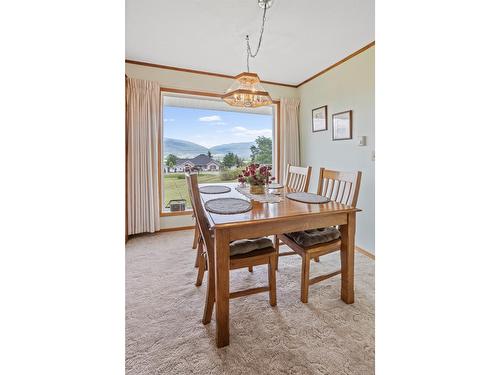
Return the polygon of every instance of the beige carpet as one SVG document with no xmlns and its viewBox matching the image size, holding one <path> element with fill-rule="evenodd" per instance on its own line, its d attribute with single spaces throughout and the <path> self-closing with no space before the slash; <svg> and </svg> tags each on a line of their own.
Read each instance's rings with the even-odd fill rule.
<svg viewBox="0 0 500 375">
<path fill-rule="evenodd" d="M 126 374 L 350 374 L 374 374 L 374 261 L 361 254 L 356 254 L 356 302 L 349 306 L 340 301 L 339 276 L 311 286 L 308 305 L 300 303 L 300 258 L 296 256 L 281 257 L 277 280 L 277 307 L 269 307 L 267 292 L 230 301 L 230 326 L 231 342 L 228 347 L 217 349 L 214 342 L 215 320 L 205 327 L 201 322 L 206 282 L 199 288 L 194 286 L 196 272 L 193 266 L 195 251 L 191 249 L 193 231 L 181 231 L 142 236 L 130 240 L 126 247 Z M 267 266 L 258 266 L 251 274 L 246 270 L 231 271 L 231 290 L 265 285 L 267 281 Z M 322 257 L 320 263 L 312 263 L 311 277 L 339 269 L 339 253 Z"/>
</svg>

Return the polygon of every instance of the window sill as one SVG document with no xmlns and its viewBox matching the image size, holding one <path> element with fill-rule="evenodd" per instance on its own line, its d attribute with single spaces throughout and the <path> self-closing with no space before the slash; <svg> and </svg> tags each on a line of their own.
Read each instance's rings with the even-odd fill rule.
<svg viewBox="0 0 500 375">
<path fill-rule="evenodd" d="M 168 211 L 160 213 L 160 217 L 173 216 L 182 216 L 193 215 L 193 213 L 192 209 L 188 209 L 184 211 L 180 211 L 168 212 Z"/>
</svg>

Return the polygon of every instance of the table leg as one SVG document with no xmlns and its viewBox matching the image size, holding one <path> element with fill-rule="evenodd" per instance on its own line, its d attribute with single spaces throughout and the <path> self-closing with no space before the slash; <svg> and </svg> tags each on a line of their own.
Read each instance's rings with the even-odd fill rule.
<svg viewBox="0 0 500 375">
<path fill-rule="evenodd" d="M 341 238 L 341 298 L 346 304 L 350 304 L 354 303 L 354 262 L 355 240 L 356 212 L 348 214 L 347 224 L 340 226 Z"/>
<path fill-rule="evenodd" d="M 221 347 L 229 345 L 229 271 L 229 235 L 227 231 L 215 229 L 215 242 L 216 286 L 216 339 L 217 347 Z"/>
</svg>

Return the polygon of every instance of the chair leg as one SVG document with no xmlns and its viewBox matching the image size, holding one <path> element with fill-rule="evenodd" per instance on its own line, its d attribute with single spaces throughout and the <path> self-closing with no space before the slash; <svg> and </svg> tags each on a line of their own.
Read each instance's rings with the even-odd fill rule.
<svg viewBox="0 0 500 375">
<path fill-rule="evenodd" d="M 209 256 L 208 263 L 208 276 L 206 294 L 206 298 L 204 312 L 202 320 L 202 324 L 206 324 L 210 323 L 213 311 L 215 300 L 215 281 L 214 266 L 213 261 Z"/>
<path fill-rule="evenodd" d="M 192 247 L 194 249 L 196 249 L 200 236 L 199 229 L 198 230 L 198 225 L 195 225 L 194 231 L 194 235 Z"/>
<path fill-rule="evenodd" d="M 274 235 L 274 247 L 276 251 L 276 271 L 278 270 L 279 256 L 279 240 L 277 235 Z"/>
<path fill-rule="evenodd" d="M 249 272 L 253 272 L 253 266 L 248 266 L 248 270 Z"/>
<path fill-rule="evenodd" d="M 204 275 L 206 268 L 206 260 L 204 256 L 203 255 L 199 258 L 198 263 L 198 273 L 195 285 L 197 286 L 201 286 L 203 281 Z"/>
<path fill-rule="evenodd" d="M 271 306 L 275 306 L 276 304 L 276 266 L 277 257 L 278 256 L 274 255 L 269 258 L 268 268 L 268 272 L 269 294 L 269 302 Z"/>
<path fill-rule="evenodd" d="M 194 267 L 197 268 L 199 265 L 200 259 L 202 259 L 203 247 L 203 241 L 201 237 L 201 236 L 198 237 L 197 248 L 197 254 Z"/>
<path fill-rule="evenodd" d="M 302 263 L 301 284 L 301 300 L 304 304 L 308 302 L 309 277 L 310 263 L 310 257 L 308 253 L 306 252 L 302 258 Z"/>
<path fill-rule="evenodd" d="M 315 262 L 319 262 L 319 257 L 320 256 L 316 257 L 313 258 Z"/>
</svg>

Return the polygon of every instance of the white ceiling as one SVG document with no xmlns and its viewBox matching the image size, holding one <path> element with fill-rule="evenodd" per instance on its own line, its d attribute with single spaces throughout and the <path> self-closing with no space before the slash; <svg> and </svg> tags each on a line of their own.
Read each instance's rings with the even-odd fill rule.
<svg viewBox="0 0 500 375">
<path fill-rule="evenodd" d="M 232 75 L 239 74 L 246 69 L 246 54 L 245 35 L 250 34 L 251 46 L 255 49 L 260 28 L 262 11 L 256 0 L 126 0 L 126 59 Z M 374 0 L 276 0 L 268 12 L 262 47 L 256 59 L 250 59 L 250 70 L 259 74 L 262 80 L 293 84 L 297 84 L 368 44 L 374 40 Z"/>
</svg>

